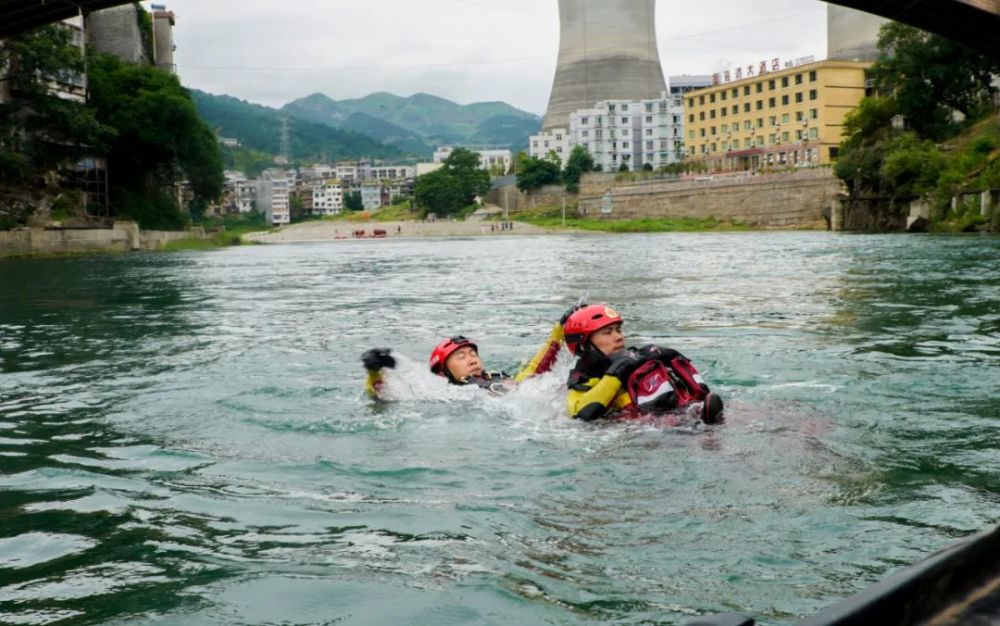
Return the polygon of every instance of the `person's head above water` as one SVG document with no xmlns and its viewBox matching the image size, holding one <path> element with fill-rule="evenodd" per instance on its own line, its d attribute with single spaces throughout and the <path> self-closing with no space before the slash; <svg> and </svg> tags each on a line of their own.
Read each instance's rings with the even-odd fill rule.
<svg viewBox="0 0 1000 626">
<path fill-rule="evenodd" d="M 443 340 L 437 345 L 430 356 L 429 363 L 432 373 L 448 378 L 452 382 L 462 381 L 471 376 L 477 376 L 483 373 L 484 368 L 479 358 L 477 345 L 470 340 L 462 336 L 458 336 Z"/>
<path fill-rule="evenodd" d="M 609 355 L 625 348 L 625 337 L 621 330 L 623 319 L 614 309 L 605 304 L 584 306 L 569 316 L 564 324 L 565 342 L 568 349 L 573 355 L 579 357 Z"/>
</svg>

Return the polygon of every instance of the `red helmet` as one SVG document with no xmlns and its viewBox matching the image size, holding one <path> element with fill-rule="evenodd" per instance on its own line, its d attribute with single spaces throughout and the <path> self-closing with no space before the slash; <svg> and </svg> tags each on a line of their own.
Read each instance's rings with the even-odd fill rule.
<svg viewBox="0 0 1000 626">
<path fill-rule="evenodd" d="M 470 346 L 478 353 L 478 348 L 476 344 L 463 336 L 457 336 L 448 339 L 442 340 L 433 350 L 429 360 L 430 369 L 432 373 L 442 376 L 446 376 L 445 366 L 445 362 L 452 353 L 463 347 Z"/>
<path fill-rule="evenodd" d="M 580 347 L 586 344 L 592 334 L 604 327 L 624 322 L 621 316 L 611 307 L 603 304 L 599 305 L 591 305 L 581 308 L 570 315 L 564 325 L 564 337 L 567 348 L 573 355 L 577 355 Z"/>
</svg>

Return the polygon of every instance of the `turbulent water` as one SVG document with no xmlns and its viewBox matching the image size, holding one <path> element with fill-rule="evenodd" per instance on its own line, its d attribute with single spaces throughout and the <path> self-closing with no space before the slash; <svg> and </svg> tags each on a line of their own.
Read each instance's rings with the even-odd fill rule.
<svg viewBox="0 0 1000 626">
<path fill-rule="evenodd" d="M 208 252 L 0 262 L 0 622 L 15 624 L 677 624 L 707 612 L 741 611 L 767 624 L 790 624 L 959 539 L 1000 520 L 1000 239 L 756 233 L 376 241 L 238 248 Z M 624 315 L 629 343 L 660 342 L 686 353 L 727 401 L 727 425 L 673 428 L 653 422 L 583 424 L 567 419 L 562 387 L 569 363 L 499 399 L 446 385 L 423 370 L 436 340 L 459 333 L 475 338 L 489 367 L 512 371 L 539 346 L 562 311 L 580 299 L 614 304 Z M 388 383 L 398 401 L 377 405 L 363 397 L 359 354 L 372 346 L 391 346 L 401 358 Z"/>
</svg>

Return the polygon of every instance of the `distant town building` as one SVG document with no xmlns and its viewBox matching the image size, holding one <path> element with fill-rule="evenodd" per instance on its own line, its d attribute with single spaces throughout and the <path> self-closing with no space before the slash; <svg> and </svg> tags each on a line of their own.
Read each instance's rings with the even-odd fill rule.
<svg viewBox="0 0 1000 626">
<path fill-rule="evenodd" d="M 220 144 L 226 147 L 236 148 L 240 146 L 240 141 L 236 138 L 229 138 L 219 136 L 218 140 Z"/>
<path fill-rule="evenodd" d="M 593 156 L 596 166 L 605 171 L 617 171 L 624 165 L 631 170 L 643 169 L 646 165 L 655 169 L 680 161 L 684 155 L 684 124 L 682 99 L 678 96 L 670 97 L 663 93 L 660 98 L 641 100 L 611 100 L 598 102 L 593 108 L 577 110 L 571 113 L 569 129 L 557 128 L 529 138 L 529 153 L 532 157 L 545 159 L 554 153 L 564 166 L 574 146 L 581 146 Z"/>
<path fill-rule="evenodd" d="M 312 192 L 312 214 L 316 215 L 327 216 L 340 214 L 343 210 L 344 206 L 345 184 L 339 180 L 331 179 L 313 185 Z"/>
<path fill-rule="evenodd" d="M 238 181 L 234 184 L 233 201 L 232 207 L 234 211 L 240 214 L 246 214 L 251 213 L 257 210 L 256 200 L 257 196 L 257 181 Z"/>
<path fill-rule="evenodd" d="M 276 170 L 266 170 L 257 182 L 257 210 L 263 214 L 267 223 L 277 226 L 290 224 L 290 192 L 294 185 L 290 185 L 288 175 L 284 170 L 278 169 Z"/>
<path fill-rule="evenodd" d="M 557 127 L 547 131 L 542 131 L 539 135 L 529 136 L 529 156 L 539 159 L 548 159 L 554 154 L 564 166 L 571 151 L 572 145 L 569 132 L 566 128 Z M 571 117 L 578 113 L 596 111 L 592 109 L 583 109 L 571 113 Z"/>
<path fill-rule="evenodd" d="M 416 175 L 417 177 L 425 175 L 435 171 L 443 167 L 443 163 L 418 163 L 416 166 Z"/>
<path fill-rule="evenodd" d="M 714 83 L 712 75 L 679 75 L 669 77 L 669 94 L 672 96 L 680 96 L 692 91 L 712 86 Z"/>
<path fill-rule="evenodd" d="M 866 73 L 869 63 L 848 61 L 823 61 L 792 67 L 782 68 L 689 93 L 684 97 L 686 129 L 685 145 L 688 159 L 706 163 L 712 170 L 756 170 L 826 164 L 836 157 L 841 138 L 844 118 L 866 94 Z"/>
<path fill-rule="evenodd" d="M 335 170 L 334 177 L 343 181 L 355 181 L 360 180 L 358 165 L 355 163 L 338 163 Z"/>
<path fill-rule="evenodd" d="M 497 146 L 440 146 L 435 152 L 433 158 L 433 162 L 437 164 L 443 163 L 451 154 L 456 148 L 461 147 L 476 153 L 480 156 L 480 168 L 488 170 L 498 166 L 502 167 L 504 172 L 508 172 L 513 161 L 513 155 L 510 149 Z"/>
<path fill-rule="evenodd" d="M 360 191 L 361 193 L 362 204 L 365 210 L 374 210 L 382 207 L 382 185 L 377 182 L 366 182 L 361 185 Z"/>
<path fill-rule="evenodd" d="M 368 180 L 403 180 L 415 177 L 415 167 L 403 165 L 372 165 L 368 171 Z"/>
</svg>

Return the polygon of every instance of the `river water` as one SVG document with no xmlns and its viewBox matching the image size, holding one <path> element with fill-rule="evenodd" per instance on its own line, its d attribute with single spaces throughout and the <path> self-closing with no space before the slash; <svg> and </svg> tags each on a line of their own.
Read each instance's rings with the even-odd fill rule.
<svg viewBox="0 0 1000 626">
<path fill-rule="evenodd" d="M 1000 238 L 736 233 L 388 240 L 245 247 L 216 251 L 0 262 L 0 622 L 15 624 L 677 624 L 706 612 L 738 611 L 770 624 L 791 623 L 1000 518 Z M 630 343 L 659 342 L 686 353 L 727 401 L 727 425 L 671 427 L 655 422 L 581 424 L 566 417 L 562 386 L 569 362 L 500 399 L 446 385 L 423 370 L 436 339 L 459 333 L 475 338 L 488 365 L 511 372 L 538 347 L 561 312 L 580 299 L 614 304 L 624 315 Z M 388 383 L 397 401 L 377 406 L 363 396 L 359 354 L 372 346 L 391 346 L 401 358 Z"/>
</svg>

